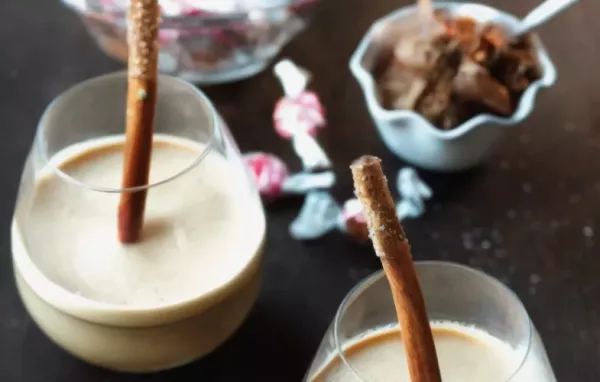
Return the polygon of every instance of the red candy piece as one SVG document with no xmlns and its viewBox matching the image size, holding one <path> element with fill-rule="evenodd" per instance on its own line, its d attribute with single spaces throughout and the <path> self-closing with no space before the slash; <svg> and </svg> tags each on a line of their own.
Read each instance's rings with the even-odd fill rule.
<svg viewBox="0 0 600 382">
<path fill-rule="evenodd" d="M 275 198 L 281 195 L 283 183 L 288 176 L 289 172 L 285 163 L 275 156 L 270 154 L 258 152 L 260 153 L 250 153 L 244 155 L 244 159 L 247 165 L 251 170 L 254 182 L 261 195 L 267 198 Z"/>
<path fill-rule="evenodd" d="M 275 130 L 283 138 L 289 139 L 295 134 L 301 131 L 315 137 L 319 128 L 325 127 L 325 112 L 316 94 L 312 92 L 307 91 L 302 93 L 297 97 L 292 99 L 287 97 L 283 98 L 277 102 L 273 115 Z"/>
<path fill-rule="evenodd" d="M 344 203 L 342 210 L 342 217 L 345 223 L 347 233 L 354 239 L 360 242 L 365 242 L 369 239 L 369 235 L 367 223 L 362 211 L 362 207 L 358 199 L 350 199 Z"/>
</svg>

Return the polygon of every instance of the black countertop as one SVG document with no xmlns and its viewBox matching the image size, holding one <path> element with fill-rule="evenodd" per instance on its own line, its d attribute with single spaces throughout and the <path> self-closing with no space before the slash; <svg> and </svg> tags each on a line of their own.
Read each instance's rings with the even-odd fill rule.
<svg viewBox="0 0 600 382">
<path fill-rule="evenodd" d="M 562 381 L 599 381 L 600 331 L 600 258 L 595 244 L 600 233 L 600 114 L 600 25 L 597 21 L 600 5 L 588 0 L 575 6 L 539 30 L 558 68 L 559 80 L 554 88 L 541 92 L 536 111 L 523 125 L 512 129 L 497 154 L 479 169 L 456 175 L 420 173 L 436 192 L 424 217 L 404 223 L 417 260 L 447 259 L 478 267 L 507 283 L 523 300 L 544 340 L 557 377 Z M 12 274 L 9 226 L 22 165 L 29 149 L 40 114 L 53 97 L 83 79 L 123 68 L 98 50 L 75 15 L 62 7 L 58 1 L 10 0 L 0 2 L 0 13 L 5 19 L 0 25 L 0 124 L 3 133 L 0 143 L 0 232 L 4 232 L 0 244 L 0 381 L 136 381 L 249 380 L 300 381 L 341 299 L 356 282 L 381 267 L 369 246 L 356 245 L 337 232 L 314 242 L 297 242 L 288 237 L 287 228 L 302 204 L 301 198 L 267 205 L 269 224 L 264 283 L 260 298 L 248 321 L 228 343 L 205 359 L 170 372 L 148 376 L 120 375 L 91 367 L 66 354 L 47 339 L 28 317 L 17 295 Z M 355 157 L 368 152 L 382 157 L 391 178 L 403 164 L 382 146 L 365 108 L 361 92 L 346 67 L 350 55 L 371 21 L 407 1 L 324 0 L 313 26 L 290 44 L 283 53 L 314 73 L 314 87 L 328 110 L 329 127 L 318 136 L 335 163 L 339 181 L 334 191 L 341 201 L 351 196 L 351 181 L 347 166 Z M 280 140 L 270 125 L 273 104 L 281 95 L 281 88 L 269 70 L 251 80 L 206 90 L 226 119 L 242 150 L 272 151 L 298 168 L 289 144 Z M 490 2 L 522 15 L 539 1 L 494 1 Z"/>
</svg>

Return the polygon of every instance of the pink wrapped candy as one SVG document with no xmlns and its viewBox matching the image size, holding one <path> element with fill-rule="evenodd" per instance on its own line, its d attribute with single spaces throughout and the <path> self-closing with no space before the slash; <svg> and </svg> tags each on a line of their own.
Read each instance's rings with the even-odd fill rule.
<svg viewBox="0 0 600 382">
<path fill-rule="evenodd" d="M 286 58 L 275 65 L 274 72 L 281 84 L 285 94 L 283 98 L 277 102 L 273 115 L 274 126 L 276 131 L 281 137 L 291 140 L 294 151 L 302 162 L 304 170 L 326 169 L 331 167 L 331 163 L 326 153 L 316 139 L 317 132 L 326 126 L 325 112 L 317 95 L 313 92 L 307 90 L 307 86 L 310 80 L 310 74 Z"/>
<path fill-rule="evenodd" d="M 333 172 L 329 171 L 317 173 L 305 172 L 290 174 L 286 165 L 282 160 L 271 154 L 260 152 L 244 154 L 244 160 L 251 172 L 254 182 L 262 197 L 269 200 L 275 199 L 285 195 L 302 195 L 318 189 L 329 189 L 335 182 L 335 176 Z"/>
<path fill-rule="evenodd" d="M 316 94 L 312 92 L 306 91 L 293 98 L 284 98 L 277 102 L 273 115 L 276 132 L 282 137 L 288 139 L 292 138 L 295 134 L 302 132 L 316 138 L 318 128 L 324 128 L 326 123 L 324 115 L 324 110 Z"/>
<path fill-rule="evenodd" d="M 343 217 L 345 231 L 355 240 L 361 242 L 366 242 L 369 237 L 369 233 L 367 223 L 362 211 L 362 206 L 357 198 L 346 200 L 342 208 L 342 219 Z"/>
<path fill-rule="evenodd" d="M 253 176 L 254 182 L 258 189 L 261 195 L 267 198 L 275 198 L 281 195 L 282 191 L 283 183 L 289 174 L 287 167 L 283 161 L 273 155 L 264 153 L 257 152 L 257 153 L 244 154 L 244 159 Z"/>
</svg>

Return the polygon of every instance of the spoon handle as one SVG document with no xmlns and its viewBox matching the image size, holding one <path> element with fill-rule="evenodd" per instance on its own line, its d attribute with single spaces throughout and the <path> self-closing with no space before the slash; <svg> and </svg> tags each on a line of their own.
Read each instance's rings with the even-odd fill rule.
<svg viewBox="0 0 600 382">
<path fill-rule="evenodd" d="M 521 27 L 518 32 L 518 36 L 528 32 L 556 15 L 577 1 L 578 0 L 547 0 L 533 10 L 522 20 Z"/>
</svg>

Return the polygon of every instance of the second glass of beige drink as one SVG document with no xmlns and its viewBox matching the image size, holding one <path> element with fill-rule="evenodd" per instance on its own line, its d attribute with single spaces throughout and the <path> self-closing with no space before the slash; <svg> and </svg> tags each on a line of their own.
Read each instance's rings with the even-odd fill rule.
<svg viewBox="0 0 600 382">
<path fill-rule="evenodd" d="M 12 226 L 12 247 L 17 287 L 27 309 L 40 328 L 61 347 L 90 363 L 116 370 L 139 372 L 155 371 L 187 363 L 210 352 L 226 340 L 242 323 L 256 299 L 259 289 L 260 263 L 265 233 L 265 217 L 258 194 L 249 178 L 239 152 L 228 130 L 207 98 L 191 85 L 171 77 L 160 76 L 149 186 L 142 187 L 148 191 L 142 241 L 134 244 L 121 244 L 117 238 L 117 209 L 121 194 L 139 189 L 121 189 L 124 137 L 123 130 L 127 77 L 124 72 L 88 80 L 65 92 L 50 105 L 41 119 L 36 137 L 24 170 Z"/>
<path fill-rule="evenodd" d="M 445 262 L 416 262 L 415 267 L 427 307 L 443 382 L 552 382 L 556 381 L 541 340 L 524 307 L 515 294 L 497 280 L 481 272 L 461 265 Z M 326 334 L 304 380 L 312 382 L 362 381 L 367 382 L 410 382 L 404 349 L 389 284 L 383 272 L 378 272 L 360 283 L 349 293 L 340 306 L 333 322 Z"/>
</svg>

